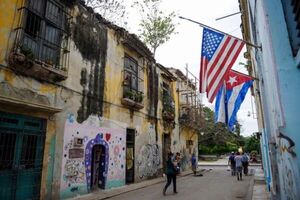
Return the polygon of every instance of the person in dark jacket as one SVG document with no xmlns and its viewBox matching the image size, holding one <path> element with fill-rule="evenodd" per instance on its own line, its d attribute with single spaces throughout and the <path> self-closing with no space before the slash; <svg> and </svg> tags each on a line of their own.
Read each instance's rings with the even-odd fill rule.
<svg viewBox="0 0 300 200">
<path fill-rule="evenodd" d="M 236 172 L 235 159 L 235 154 L 233 151 L 229 157 L 228 164 L 230 164 L 231 170 L 231 175 L 234 176 L 235 176 Z"/>
<path fill-rule="evenodd" d="M 167 182 L 163 190 L 163 195 L 166 195 L 166 191 L 167 189 L 173 180 L 173 191 L 176 195 L 177 192 L 176 187 L 176 178 L 175 167 L 173 161 L 172 162 L 173 153 L 170 152 L 168 155 L 166 171 L 167 178 Z"/>
<path fill-rule="evenodd" d="M 196 153 L 193 153 L 191 158 L 191 162 L 192 170 L 194 174 L 195 175 L 196 175 L 197 167 L 197 160 L 195 154 Z"/>
</svg>

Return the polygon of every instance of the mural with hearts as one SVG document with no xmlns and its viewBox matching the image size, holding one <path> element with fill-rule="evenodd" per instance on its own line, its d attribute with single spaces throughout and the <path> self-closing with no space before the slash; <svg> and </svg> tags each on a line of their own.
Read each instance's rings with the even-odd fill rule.
<svg viewBox="0 0 300 200">
<path fill-rule="evenodd" d="M 80 124 L 75 121 L 73 115 L 69 115 L 65 124 L 63 145 L 62 172 L 60 196 L 62 199 L 74 197 L 79 194 L 85 194 L 94 189 L 106 189 L 125 185 L 125 161 L 126 129 L 115 129 L 97 126 L 93 122 L 93 124 L 86 122 Z"/>
</svg>

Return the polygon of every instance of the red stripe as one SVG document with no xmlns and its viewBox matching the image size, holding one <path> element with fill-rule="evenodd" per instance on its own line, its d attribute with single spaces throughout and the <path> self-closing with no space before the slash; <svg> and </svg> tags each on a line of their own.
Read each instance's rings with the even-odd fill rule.
<svg viewBox="0 0 300 200">
<path fill-rule="evenodd" d="M 224 51 L 226 48 L 231 39 L 230 37 L 227 37 L 221 49 L 218 54 L 214 60 L 214 61 L 209 70 L 207 74 L 209 75 L 211 73 L 215 66 L 218 62 L 221 57 L 224 53 Z"/>
<path fill-rule="evenodd" d="M 214 83 L 222 70 L 222 69 L 229 58 L 232 54 L 233 53 L 233 49 L 238 45 L 236 45 L 238 41 L 238 40 L 235 39 L 228 51 L 227 50 L 226 55 L 222 62 L 219 66 L 214 76 L 208 86 L 208 90 L 209 92 L 211 88 Z M 228 73 L 228 68 L 232 68 L 230 67 L 232 66 L 228 65 L 226 70 L 225 73 L 225 75 L 227 71 Z M 221 80 L 223 80 L 224 76 L 224 74 L 222 78 Z"/>
<path fill-rule="evenodd" d="M 209 102 L 212 102 L 216 95 L 218 91 L 221 86 L 224 79 L 224 78 L 230 69 L 231 67 L 227 69 L 222 78 L 220 82 L 217 86 L 213 93 L 213 95 L 209 98 Z M 237 58 L 244 45 L 244 43 L 241 43 L 233 58 L 229 64 L 228 66 L 232 66 Z"/>
</svg>

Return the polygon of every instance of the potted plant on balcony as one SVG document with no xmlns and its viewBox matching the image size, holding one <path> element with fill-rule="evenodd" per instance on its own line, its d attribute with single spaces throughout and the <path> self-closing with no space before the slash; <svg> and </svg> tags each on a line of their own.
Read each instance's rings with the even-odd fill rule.
<svg viewBox="0 0 300 200">
<path fill-rule="evenodd" d="M 21 45 L 19 49 L 20 49 L 20 53 L 24 55 L 27 60 L 29 60 L 34 61 L 35 59 L 35 57 L 33 51 L 29 48 L 23 45 Z"/>
<path fill-rule="evenodd" d="M 51 66 L 53 66 L 54 63 L 52 59 L 50 58 L 49 58 L 45 60 L 45 63 Z"/>
<path fill-rule="evenodd" d="M 173 121 L 175 117 L 175 113 L 174 108 L 173 108 L 169 106 L 170 107 L 165 107 L 163 110 L 162 116 L 163 114 L 163 119 L 169 121 Z"/>
<path fill-rule="evenodd" d="M 141 92 L 136 92 L 135 97 L 136 105 L 135 103 L 135 108 L 137 109 L 141 109 L 145 106 L 142 104 L 143 98 L 143 93 Z"/>
<path fill-rule="evenodd" d="M 143 93 L 141 92 L 137 92 L 135 96 L 135 98 L 136 102 L 141 103 L 143 100 Z"/>
<path fill-rule="evenodd" d="M 130 90 L 131 89 L 126 89 L 125 91 L 124 89 L 123 96 L 123 97 L 121 101 L 122 103 L 123 104 L 127 106 L 130 106 L 131 107 L 135 105 L 135 95 L 134 91 Z"/>
</svg>

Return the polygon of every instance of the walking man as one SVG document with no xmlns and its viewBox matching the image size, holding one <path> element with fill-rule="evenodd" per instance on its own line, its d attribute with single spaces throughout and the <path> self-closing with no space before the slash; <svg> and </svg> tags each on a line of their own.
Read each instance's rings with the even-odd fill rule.
<svg viewBox="0 0 300 200">
<path fill-rule="evenodd" d="M 167 178 L 167 182 L 163 190 L 163 195 L 166 195 L 166 191 L 167 189 L 173 180 L 173 191 L 176 195 L 177 192 L 176 187 L 176 178 L 175 167 L 173 161 L 172 162 L 173 153 L 170 152 L 168 155 L 166 171 Z"/>
<path fill-rule="evenodd" d="M 238 182 L 240 180 L 242 180 L 242 167 L 243 169 L 242 164 L 242 155 L 241 157 L 240 152 L 237 152 L 237 154 L 234 159 L 235 161 L 237 174 L 237 178 Z"/>
<path fill-rule="evenodd" d="M 235 159 L 235 155 L 233 151 L 229 157 L 228 164 L 230 164 L 231 170 L 231 175 L 234 176 L 235 176 L 236 170 L 235 161 L 234 157 Z"/>
<path fill-rule="evenodd" d="M 243 169 L 244 175 L 247 175 L 248 173 L 248 168 L 249 162 L 247 161 L 249 161 L 248 157 L 246 153 L 243 153 L 242 160 Z"/>
<path fill-rule="evenodd" d="M 193 153 L 191 159 L 192 170 L 194 174 L 195 176 L 196 174 L 197 166 L 197 162 L 196 158 L 195 153 Z"/>
</svg>

